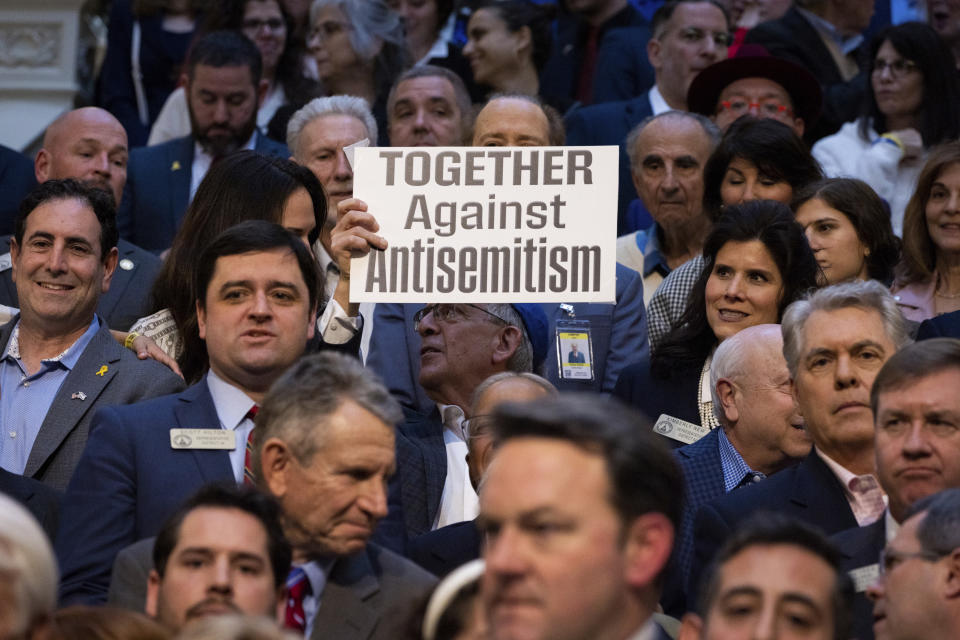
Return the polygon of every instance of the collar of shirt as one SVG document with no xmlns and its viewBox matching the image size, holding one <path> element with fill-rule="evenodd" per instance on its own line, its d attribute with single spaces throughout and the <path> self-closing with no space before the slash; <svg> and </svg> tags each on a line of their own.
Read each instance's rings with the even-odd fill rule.
<svg viewBox="0 0 960 640">
<path fill-rule="evenodd" d="M 885 540 L 888 544 L 895 537 L 898 532 L 901 525 L 893 517 L 890 512 L 889 508 L 887 508 L 884 515 L 885 521 Z"/>
<path fill-rule="evenodd" d="M 884 505 L 887 503 L 887 497 L 875 476 L 871 474 L 856 475 L 829 457 L 815 446 L 814 449 L 842 484 L 845 495 L 858 522 L 859 526 L 863 526 L 876 520 L 878 516 L 883 515 L 878 511 L 881 506 L 879 502 L 873 503 L 878 493 Z"/>
<path fill-rule="evenodd" d="M 465 419 L 465 415 L 463 411 L 459 406 L 453 405 L 437 404 L 444 427 L 456 436 L 459 440 L 467 441 L 463 429 L 463 423 Z"/>
<path fill-rule="evenodd" d="M 421 66 L 429 63 L 432 58 L 448 58 L 448 43 L 452 41 L 454 34 L 456 12 L 452 12 L 442 29 L 438 32 L 438 36 L 431 48 L 414 66 Z"/>
<path fill-rule="evenodd" d="M 69 371 L 73 369 L 86 347 L 99 330 L 101 325 L 95 314 L 90 325 L 84 333 L 68 348 L 56 356 L 43 359 L 42 363 L 58 363 Z M 19 318 L 12 332 L 2 359 L 12 358 L 18 361 L 21 359 L 19 340 L 20 321 Z"/>
<path fill-rule="evenodd" d="M 670 269 L 659 249 L 660 242 L 658 225 L 654 222 L 647 230 L 641 230 L 636 232 L 636 242 L 644 257 L 643 276 L 646 277 L 655 271 L 665 277 L 670 273 Z"/>
<path fill-rule="evenodd" d="M 208 171 L 214 158 L 204 150 L 199 143 L 195 141 L 194 150 L 194 154 L 191 166 L 191 192 L 190 190 L 191 201 L 197 189 Z M 255 129 L 255 131 L 241 148 L 243 150 L 254 150 L 258 133 Z"/>
<path fill-rule="evenodd" d="M 752 470 L 726 436 L 724 429 L 720 427 L 718 437 L 718 445 L 724 479 L 725 492 L 729 492 L 738 486 L 747 474 L 760 473 Z M 765 474 L 758 474 L 765 478 Z"/>
<path fill-rule="evenodd" d="M 207 384 L 222 428 L 226 430 L 235 430 L 244 420 L 249 410 L 255 403 L 248 395 L 238 388 L 220 378 L 211 368 L 207 375 Z"/>
<path fill-rule="evenodd" d="M 657 626 L 652 616 L 633 634 L 626 640 L 655 640 L 657 636 Z"/>
<path fill-rule="evenodd" d="M 819 31 L 834 41 L 844 54 L 848 55 L 857 49 L 864 40 L 863 34 L 858 34 L 848 37 L 844 37 L 833 24 L 806 9 L 797 7 L 798 11 Z"/>
<path fill-rule="evenodd" d="M 649 90 L 648 95 L 652 110 L 653 115 L 657 115 L 672 110 L 663 97 L 656 84 Z"/>
</svg>

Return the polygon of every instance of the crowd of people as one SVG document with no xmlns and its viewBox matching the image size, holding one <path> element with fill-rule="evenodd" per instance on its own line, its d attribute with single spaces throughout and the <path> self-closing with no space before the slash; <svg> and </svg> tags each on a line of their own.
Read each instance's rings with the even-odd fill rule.
<svg viewBox="0 0 960 640">
<path fill-rule="evenodd" d="M 0 147 L 0 375 L 0 637 L 33 639 L 615 640 L 781 638 L 923 640 L 960 637 L 960 8 L 954 0 L 475 0 L 111 0 L 108 46 L 94 105 L 68 111 L 49 124 L 34 160 Z M 353 196 L 355 147 L 618 146 L 617 210 L 573 213 L 617 219 L 615 302 L 359 302 L 350 295 L 351 260 L 390 245 L 378 222 L 393 216 Z"/>
</svg>

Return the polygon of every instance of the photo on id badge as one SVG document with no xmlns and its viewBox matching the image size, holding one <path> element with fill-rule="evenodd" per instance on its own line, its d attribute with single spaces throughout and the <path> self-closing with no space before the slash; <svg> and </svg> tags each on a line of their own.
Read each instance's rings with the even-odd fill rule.
<svg viewBox="0 0 960 640">
<path fill-rule="evenodd" d="M 593 378 L 592 353 L 589 332 L 557 331 L 558 357 L 561 364 L 561 378 L 568 379 L 588 380 Z"/>
</svg>

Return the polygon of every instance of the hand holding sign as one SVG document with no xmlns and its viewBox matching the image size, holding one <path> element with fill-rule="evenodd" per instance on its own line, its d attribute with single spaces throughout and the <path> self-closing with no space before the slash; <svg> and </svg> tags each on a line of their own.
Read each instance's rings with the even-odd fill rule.
<svg viewBox="0 0 960 640">
<path fill-rule="evenodd" d="M 330 245 L 331 257 L 336 263 L 340 271 L 340 277 L 334 297 L 344 310 L 351 316 L 356 316 L 358 311 L 356 303 L 350 304 L 349 295 L 350 269 L 351 258 L 358 258 L 367 255 L 371 248 L 383 250 L 387 248 L 387 241 L 376 233 L 380 227 L 373 215 L 367 212 L 367 203 L 353 197 L 337 203 L 338 221 L 331 232 Z"/>
</svg>

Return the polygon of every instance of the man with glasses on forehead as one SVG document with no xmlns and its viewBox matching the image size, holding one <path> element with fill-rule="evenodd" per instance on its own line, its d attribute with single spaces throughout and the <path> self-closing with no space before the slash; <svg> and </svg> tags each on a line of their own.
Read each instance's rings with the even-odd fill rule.
<svg viewBox="0 0 960 640">
<path fill-rule="evenodd" d="M 743 45 L 734 57 L 716 63 L 705 69 L 693 80 L 687 95 L 688 110 L 710 117 L 724 133 L 732 123 L 743 116 L 775 119 L 791 127 L 796 134 L 802 137 L 806 129 L 813 127 L 818 119 L 822 104 L 822 96 L 819 83 L 806 69 L 789 61 L 770 56 L 761 45 Z"/>
<path fill-rule="evenodd" d="M 478 512 L 477 495 L 470 481 L 466 460 L 467 447 L 463 424 L 471 415 L 471 400 L 476 389 L 489 376 L 506 371 L 528 372 L 540 369 L 546 357 L 548 320 L 539 304 L 432 304 L 424 307 L 414 315 L 415 330 L 421 338 L 419 383 L 436 406 L 426 415 L 405 408 L 405 421 L 397 432 L 397 473 L 393 480 L 398 484 L 406 533 L 410 538 L 453 523 L 474 519 Z"/>
<path fill-rule="evenodd" d="M 885 547 L 879 561 L 879 577 L 867 592 L 874 603 L 874 632 L 877 640 L 906 640 L 920 638 L 925 640 L 952 639 L 960 636 L 960 601 L 958 583 L 960 572 L 960 489 L 952 488 L 923 499 L 913 506 L 897 534 Z"/>
<path fill-rule="evenodd" d="M 687 91 L 696 75 L 708 66 L 725 58 L 730 40 L 728 19 L 725 11 L 718 3 L 707 0 L 670 0 L 657 10 L 652 21 L 652 36 L 647 45 L 647 55 L 654 72 L 655 84 L 649 91 L 627 101 L 599 104 L 573 111 L 566 119 L 568 145 L 620 145 L 620 167 L 618 236 L 649 226 L 653 220 L 641 213 L 635 223 L 627 215 L 629 204 L 638 196 L 631 179 L 630 164 L 625 143 L 629 132 L 648 117 L 672 110 L 687 110 Z"/>
</svg>

